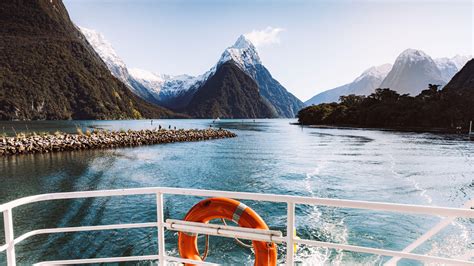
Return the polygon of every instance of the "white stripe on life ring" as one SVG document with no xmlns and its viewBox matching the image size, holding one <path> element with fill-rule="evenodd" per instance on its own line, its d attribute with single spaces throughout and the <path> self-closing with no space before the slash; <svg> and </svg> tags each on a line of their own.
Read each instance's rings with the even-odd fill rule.
<svg viewBox="0 0 474 266">
<path fill-rule="evenodd" d="M 233 214 L 232 219 L 234 222 L 238 223 L 242 214 L 245 210 L 247 207 L 248 206 L 242 203 L 239 203 L 239 204 Z"/>
</svg>

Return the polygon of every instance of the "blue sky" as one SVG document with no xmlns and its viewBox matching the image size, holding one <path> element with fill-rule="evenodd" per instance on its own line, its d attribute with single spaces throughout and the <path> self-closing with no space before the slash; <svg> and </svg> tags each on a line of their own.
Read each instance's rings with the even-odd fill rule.
<svg viewBox="0 0 474 266">
<path fill-rule="evenodd" d="M 421 49 L 433 57 L 449 57 L 459 54 L 464 55 L 473 54 L 473 6 L 470 0 L 458 1 L 454 0 L 438 1 L 416 0 L 412 1 L 372 0 L 347 1 L 255 0 L 232 1 L 228 0 L 161 1 L 155 0 L 64 0 L 73 21 L 78 25 L 100 31 L 110 42 L 129 67 L 136 67 L 159 73 L 170 74 L 202 74 L 215 64 L 223 50 L 234 43 L 240 34 L 272 28 L 278 29 L 267 42 L 257 47 L 263 62 L 277 80 L 303 101 L 320 92 L 350 82 L 370 66 L 393 62 L 398 54 L 407 48 Z"/>
</svg>

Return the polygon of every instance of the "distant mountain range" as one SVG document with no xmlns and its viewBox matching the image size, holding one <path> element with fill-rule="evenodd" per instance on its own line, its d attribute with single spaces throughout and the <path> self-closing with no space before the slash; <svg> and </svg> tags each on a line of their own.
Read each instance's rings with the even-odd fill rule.
<svg viewBox="0 0 474 266">
<path fill-rule="evenodd" d="M 368 69 L 360 76 L 352 82 L 344 85 L 318 94 L 304 103 L 308 105 L 333 102 L 338 102 L 340 96 L 349 94 L 364 95 L 368 95 L 373 92 L 377 88 L 390 88 L 402 94 L 407 93 L 411 95 L 416 95 L 428 87 L 428 84 L 446 85 L 454 75 L 464 66 L 471 56 L 456 56 L 452 58 L 443 58 L 433 59 L 421 50 L 407 49 L 398 56 L 393 65 L 388 64 Z"/>
<path fill-rule="evenodd" d="M 390 71 L 392 68 L 392 64 L 385 64 L 383 65 L 369 68 L 353 81 L 352 82 L 330 90 L 325 91 L 316 95 L 304 103 L 308 105 L 333 102 L 337 102 L 340 96 L 345 95 L 353 94 L 362 95 L 368 95 L 374 91 L 381 83 Z"/>
<path fill-rule="evenodd" d="M 71 21 L 64 5 L 61 0 L 37 0 L 31 1 L 9 0 L 0 2 L 0 120 L 80 119 L 110 119 L 170 117 L 176 115 L 169 110 L 149 103 L 134 94 L 119 80 L 112 75 L 102 60 Z"/>
<path fill-rule="evenodd" d="M 169 75 L 157 74 L 145 70 L 137 69 L 128 69 L 123 62 L 116 54 L 109 42 L 99 33 L 90 29 L 81 28 L 90 43 L 98 52 L 106 63 L 112 73 L 126 84 L 135 94 L 152 103 L 164 106 L 173 110 L 193 114 L 200 113 L 200 116 L 204 116 L 203 113 L 197 112 L 194 106 L 192 111 L 188 108 L 195 95 L 217 71 L 220 66 L 228 62 L 234 64 L 242 71 L 256 82 L 259 94 L 262 98 L 272 110 L 271 116 L 266 113 L 256 117 L 295 117 L 296 113 L 303 107 L 303 103 L 293 95 L 286 90 L 279 82 L 274 79 L 262 63 L 256 49 L 252 43 L 243 36 L 240 36 L 234 44 L 225 50 L 216 64 L 207 72 L 197 77 L 186 75 L 173 76 Z M 234 115 L 225 111 L 221 112 L 228 117 L 234 117 Z M 210 112 L 207 117 L 213 117 L 217 112 Z M 233 101 L 238 102 L 240 99 L 228 99 L 228 102 Z M 242 117 L 240 113 L 236 113 L 235 117 Z"/>
<path fill-rule="evenodd" d="M 367 97 L 354 95 L 345 96 L 340 102 L 325 103 L 306 107 L 298 113 L 299 122 L 306 125 L 330 125 L 378 128 L 390 128 L 400 130 L 448 132 L 467 132 L 474 115 L 474 60 L 470 59 L 441 90 L 438 85 L 432 84 L 416 96 L 402 94 L 387 88 L 379 88 Z M 412 61 L 413 66 L 421 63 L 417 61 Z M 417 56 L 425 57 L 420 52 Z M 424 62 L 429 65 L 433 62 Z"/>
<path fill-rule="evenodd" d="M 208 118 L 251 118 L 294 117 L 304 104 L 282 86 L 270 73 L 262 62 L 254 45 L 244 36 L 240 36 L 233 45 L 225 49 L 217 63 L 200 76 L 183 75 L 175 76 L 153 73 L 139 69 L 129 69 L 104 36 L 93 30 L 78 27 L 73 24 L 61 0 L 43 0 L 29 1 L 11 0 L 0 2 L 0 113 L 0 120 L 58 119 L 116 119 L 174 117 L 178 116 Z M 347 94 L 370 94 L 376 87 L 389 87 L 401 93 L 417 94 L 431 83 L 445 85 L 465 64 L 472 57 L 463 56 L 433 59 L 420 50 L 408 49 L 399 56 L 393 65 L 388 64 L 368 69 L 352 82 L 317 95 L 305 104 L 337 101 L 339 96 Z M 453 87 L 464 86 L 473 80 L 458 73 L 451 82 Z"/>
<path fill-rule="evenodd" d="M 455 57 L 449 58 L 443 57 L 445 58 L 440 58 L 434 59 L 435 62 L 438 68 L 440 69 L 443 80 L 445 80 L 450 81 L 452 77 L 462 69 L 471 58 L 472 60 L 472 56 L 464 56 L 456 55 Z"/>
</svg>

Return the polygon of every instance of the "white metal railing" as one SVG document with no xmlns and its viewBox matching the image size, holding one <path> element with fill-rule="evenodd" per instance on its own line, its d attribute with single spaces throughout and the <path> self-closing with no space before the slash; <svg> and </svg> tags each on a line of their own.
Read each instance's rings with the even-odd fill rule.
<svg viewBox="0 0 474 266">
<path fill-rule="evenodd" d="M 15 251 L 15 245 L 30 237 L 41 234 L 137 228 L 144 228 L 148 227 L 157 228 L 158 234 L 158 248 L 157 255 L 83 259 L 40 262 L 36 265 L 55 265 L 135 261 L 152 260 L 158 260 L 161 266 L 168 262 L 174 262 L 191 263 L 201 265 L 215 265 L 210 263 L 189 260 L 166 255 L 164 231 L 168 230 L 192 232 L 202 234 L 210 234 L 225 237 L 237 237 L 245 239 L 281 243 L 286 243 L 286 265 L 293 265 L 295 253 L 294 244 L 298 244 L 386 256 L 394 258 L 388 262 L 393 263 L 402 258 L 436 263 L 474 265 L 468 254 L 461 259 L 440 257 L 409 253 L 417 246 L 449 224 L 456 218 L 474 218 L 473 199 L 462 208 L 439 207 L 375 202 L 321 198 L 268 194 L 220 191 L 159 187 L 144 188 L 56 193 L 36 195 L 22 198 L 0 205 L 0 210 L 3 214 L 5 233 L 5 244 L 0 247 L 0 252 L 6 252 L 8 266 L 16 266 Z M 447 220 L 443 221 L 408 247 L 402 251 L 397 251 L 326 242 L 295 238 L 293 232 L 295 225 L 295 204 L 315 205 L 406 213 L 411 213 L 441 216 L 445 216 Z M 16 238 L 14 236 L 14 228 L 12 216 L 12 210 L 16 207 L 35 202 L 64 199 L 72 199 L 98 197 L 125 196 L 131 195 L 156 195 L 157 211 L 157 222 L 106 225 L 39 229 L 28 232 Z M 163 198 L 164 194 L 175 195 L 184 195 L 206 197 L 224 197 L 238 199 L 285 203 L 287 204 L 287 235 L 283 236 L 277 231 L 254 229 L 246 229 L 229 226 L 220 226 L 216 229 L 215 225 L 208 225 L 169 219 L 165 223 L 163 212 L 164 205 Z"/>
</svg>

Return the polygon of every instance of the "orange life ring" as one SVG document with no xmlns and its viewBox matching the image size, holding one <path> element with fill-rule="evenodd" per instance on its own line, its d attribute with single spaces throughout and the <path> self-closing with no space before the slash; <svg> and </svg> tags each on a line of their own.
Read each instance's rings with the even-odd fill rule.
<svg viewBox="0 0 474 266">
<path fill-rule="evenodd" d="M 210 198 L 201 201 L 191 208 L 185 217 L 185 221 L 208 223 L 210 220 L 222 218 L 232 220 L 241 226 L 246 228 L 269 229 L 265 222 L 255 211 L 238 201 L 226 198 Z M 261 241 L 251 241 L 255 252 L 255 261 L 254 265 L 260 266 L 267 265 L 276 265 L 277 261 L 277 249 L 275 244 Z M 178 239 L 179 254 L 183 258 L 201 261 L 201 257 L 198 249 L 197 240 L 197 235 L 180 231 Z"/>
</svg>

